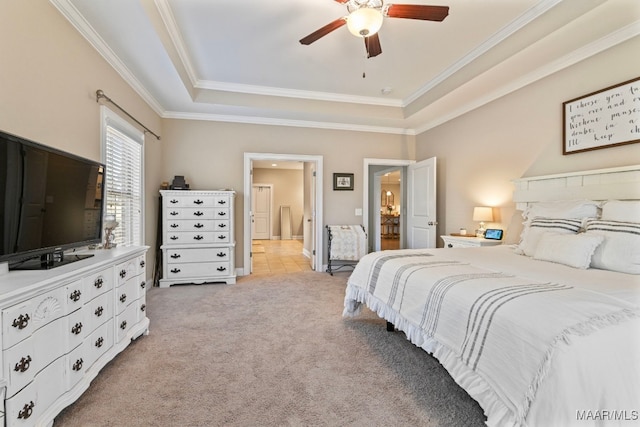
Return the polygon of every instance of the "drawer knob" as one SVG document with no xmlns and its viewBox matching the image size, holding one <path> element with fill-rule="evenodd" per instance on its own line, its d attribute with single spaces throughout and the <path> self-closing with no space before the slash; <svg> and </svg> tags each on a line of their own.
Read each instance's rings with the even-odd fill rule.
<svg viewBox="0 0 640 427">
<path fill-rule="evenodd" d="M 218 227 L 221 228 L 226 228 L 227 226 L 227 224 L 223 223 L 218 224 Z"/>
<path fill-rule="evenodd" d="M 139 264 L 140 267 L 143 268 L 144 268 L 146 264 L 145 260 L 141 260 Z"/>
<path fill-rule="evenodd" d="M 203 239 L 205 238 L 201 235 L 196 235 L 195 237 L 194 235 L 194 240 L 198 240 L 198 241 Z"/>
<path fill-rule="evenodd" d="M 22 357 L 20 361 L 21 362 L 16 363 L 15 368 L 14 366 L 14 371 L 19 372 L 25 372 L 29 369 L 32 359 L 30 355 L 27 355 L 27 357 Z"/>
<path fill-rule="evenodd" d="M 176 241 L 174 240 L 178 240 L 178 236 L 173 235 L 173 236 L 170 237 L 170 239 Z"/>
<path fill-rule="evenodd" d="M 140 285 L 140 286 L 143 290 L 146 286 L 146 282 L 144 281 L 142 281 Z"/>
<path fill-rule="evenodd" d="M 119 274 L 121 278 L 124 278 L 125 277 L 127 273 L 125 269 L 123 269 Z"/>
<path fill-rule="evenodd" d="M 176 199 L 172 199 L 171 201 L 170 199 L 170 203 L 175 204 L 179 202 L 180 201 Z"/>
<path fill-rule="evenodd" d="M 205 227 L 204 226 L 204 225 L 200 223 L 198 223 L 193 226 L 198 229 Z"/>
<path fill-rule="evenodd" d="M 126 294 L 123 293 L 120 297 L 120 299 L 119 297 L 121 303 L 124 303 L 125 302 L 127 298 Z"/>
<path fill-rule="evenodd" d="M 169 256 L 173 259 L 177 259 L 181 257 L 181 255 L 179 254 L 174 254 L 176 253 L 172 254 Z"/>
<path fill-rule="evenodd" d="M 83 364 L 83 360 L 81 357 L 79 360 L 78 358 L 74 364 L 73 363 L 72 370 L 76 371 L 80 371 L 82 368 Z"/>
<path fill-rule="evenodd" d="M 96 340 L 95 345 L 95 346 L 99 348 L 103 346 L 104 342 L 104 341 L 103 337 L 100 337 Z"/>
<path fill-rule="evenodd" d="M 218 204 L 223 205 L 227 204 L 226 203 L 226 200 L 220 200 L 219 199 Z"/>
<path fill-rule="evenodd" d="M 78 335 L 81 333 L 82 327 L 83 326 L 81 322 L 78 322 L 72 327 L 71 332 L 76 335 Z"/>
<path fill-rule="evenodd" d="M 170 224 L 170 227 L 173 228 L 178 228 L 179 226 L 178 224 L 174 223 Z"/>
<path fill-rule="evenodd" d="M 98 289 L 99 289 L 103 286 L 104 282 L 102 277 L 98 277 L 94 282 L 94 286 Z"/>
<path fill-rule="evenodd" d="M 28 314 L 24 315 L 20 314 L 17 318 L 13 320 L 12 327 L 16 327 L 20 330 L 21 330 L 27 327 L 29 322 L 30 318 Z"/>
<path fill-rule="evenodd" d="M 453 248 L 453 244 L 450 243 L 446 246 L 448 246 L 448 248 Z"/>
<path fill-rule="evenodd" d="M 217 268 L 217 271 L 222 272 L 226 271 L 227 270 L 226 267 L 223 267 L 221 266 Z"/>
<path fill-rule="evenodd" d="M 194 204 L 200 205 L 203 204 L 203 201 L 199 199 L 198 200 L 194 200 Z"/>
<path fill-rule="evenodd" d="M 81 296 L 81 291 L 79 290 L 74 290 L 70 295 L 70 299 L 75 302 L 79 301 Z"/>
<path fill-rule="evenodd" d="M 226 256 L 226 253 L 224 252 L 219 252 L 216 254 L 218 257 L 222 257 L 221 258 Z"/>
<path fill-rule="evenodd" d="M 125 330 L 127 326 L 127 321 L 125 320 L 120 324 L 120 328 L 123 330 Z"/>
<path fill-rule="evenodd" d="M 101 317 L 103 313 L 104 309 L 102 306 L 100 306 L 95 310 L 94 314 L 98 317 Z"/>
<path fill-rule="evenodd" d="M 30 403 L 24 405 L 23 409 L 18 413 L 18 419 L 23 419 L 25 420 L 29 418 L 33 413 L 33 409 L 35 405 L 33 401 L 30 401 Z"/>
<path fill-rule="evenodd" d="M 217 213 L 219 214 L 217 215 L 222 216 L 226 216 L 226 212 L 222 211 L 221 211 Z"/>
<path fill-rule="evenodd" d="M 140 306 L 140 309 L 143 313 L 146 309 L 146 304 L 143 304 Z"/>
<path fill-rule="evenodd" d="M 169 213 L 171 214 L 169 215 L 176 216 L 179 214 L 177 211 L 173 211 Z"/>
<path fill-rule="evenodd" d="M 171 270 L 171 274 L 172 273 L 176 274 L 180 272 L 181 270 L 177 268 L 175 268 Z"/>
<path fill-rule="evenodd" d="M 200 216 L 204 215 L 204 213 L 200 211 L 197 211 L 195 212 L 194 213 L 195 216 Z"/>
<path fill-rule="evenodd" d="M 218 238 L 219 240 L 223 240 L 227 238 L 226 237 L 225 235 L 219 235 Z"/>
</svg>

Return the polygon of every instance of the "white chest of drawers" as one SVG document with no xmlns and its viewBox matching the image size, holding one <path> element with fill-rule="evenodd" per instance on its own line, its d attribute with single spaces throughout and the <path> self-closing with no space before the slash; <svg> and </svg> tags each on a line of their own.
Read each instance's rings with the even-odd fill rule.
<svg viewBox="0 0 640 427">
<path fill-rule="evenodd" d="M 190 191 L 162 190 L 162 233 L 163 277 L 160 281 L 160 287 L 166 287 L 176 284 L 228 283 L 232 284 L 236 282 L 235 261 L 234 191 Z"/>
<path fill-rule="evenodd" d="M 105 365 L 130 344 L 131 340 L 148 331 L 149 320 L 146 316 L 145 247 L 94 251 L 94 257 L 46 271 L 13 271 L 0 275 L 1 350 L 2 381 L 5 385 L 2 398 L 6 427 L 50 425 L 59 412 L 74 401 L 83 393 Z M 117 298 L 124 287 L 129 294 L 123 303 Z"/>
</svg>

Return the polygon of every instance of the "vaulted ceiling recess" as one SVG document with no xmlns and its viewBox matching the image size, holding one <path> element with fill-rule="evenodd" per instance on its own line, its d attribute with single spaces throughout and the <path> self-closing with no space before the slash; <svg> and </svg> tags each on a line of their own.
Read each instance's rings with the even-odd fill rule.
<svg viewBox="0 0 640 427">
<path fill-rule="evenodd" d="M 300 40 L 301 44 L 308 45 L 346 24 L 348 29 L 354 36 L 364 38 L 368 58 L 374 57 L 382 53 L 378 32 L 382 26 L 385 17 L 415 19 L 441 22 L 448 16 L 449 6 L 440 6 L 405 4 L 386 4 L 381 0 L 333 0 L 339 3 L 345 4 L 348 14 L 329 23 Z"/>
</svg>

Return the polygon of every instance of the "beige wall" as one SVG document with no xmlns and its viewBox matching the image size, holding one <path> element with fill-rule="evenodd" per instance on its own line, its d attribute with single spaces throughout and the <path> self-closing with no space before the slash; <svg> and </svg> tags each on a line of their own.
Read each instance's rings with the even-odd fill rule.
<svg viewBox="0 0 640 427">
<path fill-rule="evenodd" d="M 254 184 L 273 184 L 272 198 L 273 202 L 271 214 L 271 233 L 273 238 L 281 236 L 280 217 L 280 206 L 290 206 L 291 212 L 292 238 L 303 238 L 303 221 L 304 207 L 303 203 L 304 189 L 304 179 L 303 170 L 254 168 L 253 171 L 253 180 Z"/>
<path fill-rule="evenodd" d="M 640 76 L 640 36 L 635 38 L 497 100 L 483 107 L 417 136 L 417 159 L 438 157 L 438 206 L 439 234 L 455 232 L 462 226 L 472 230 L 479 224 L 472 222 L 473 207 L 480 205 L 496 206 L 495 213 L 499 215 L 495 223 L 488 225 L 506 227 L 515 209 L 511 199 L 513 188 L 511 180 L 515 178 L 636 164 L 640 163 L 640 143 L 562 156 L 562 102 Z"/>
<path fill-rule="evenodd" d="M 243 235 L 244 187 L 243 166 L 245 152 L 308 155 L 323 155 L 324 173 L 324 224 L 362 224 L 362 217 L 355 216 L 355 209 L 363 206 L 363 158 L 404 159 L 414 159 L 415 153 L 414 137 L 410 136 L 261 125 L 255 125 L 171 119 L 163 122 L 163 160 L 164 180 L 169 180 L 175 175 L 184 175 L 193 189 L 231 188 L 237 191 L 236 204 L 236 266 L 243 267 Z M 354 191 L 332 191 L 332 177 L 334 172 L 345 172 L 354 173 Z"/>
<path fill-rule="evenodd" d="M 139 120 L 158 134 L 161 130 L 161 119 L 131 88 L 95 50 L 48 1 L 1 1 L 0 9 L 0 129 L 13 134 L 90 159 L 101 160 L 99 105 L 96 101 L 95 92 L 100 89 Z M 158 142 L 153 136 L 147 136 L 145 143 L 145 178 L 148 185 L 145 197 L 146 241 L 152 247 L 155 243 L 155 230 L 157 206 L 157 190 L 160 173 L 162 143 Z M 148 255 L 148 266 L 153 265 L 153 252 Z M 149 267 L 148 274 L 153 272 Z"/>
</svg>

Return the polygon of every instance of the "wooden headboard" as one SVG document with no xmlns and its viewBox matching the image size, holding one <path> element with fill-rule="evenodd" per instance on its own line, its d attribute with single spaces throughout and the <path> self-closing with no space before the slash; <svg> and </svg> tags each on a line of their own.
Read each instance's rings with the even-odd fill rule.
<svg viewBox="0 0 640 427">
<path fill-rule="evenodd" d="M 514 181 L 515 188 L 513 197 L 517 210 L 524 210 L 528 203 L 549 201 L 586 199 L 591 200 L 625 200 L 640 199 L 640 165 L 594 170 L 516 179 Z"/>
</svg>

